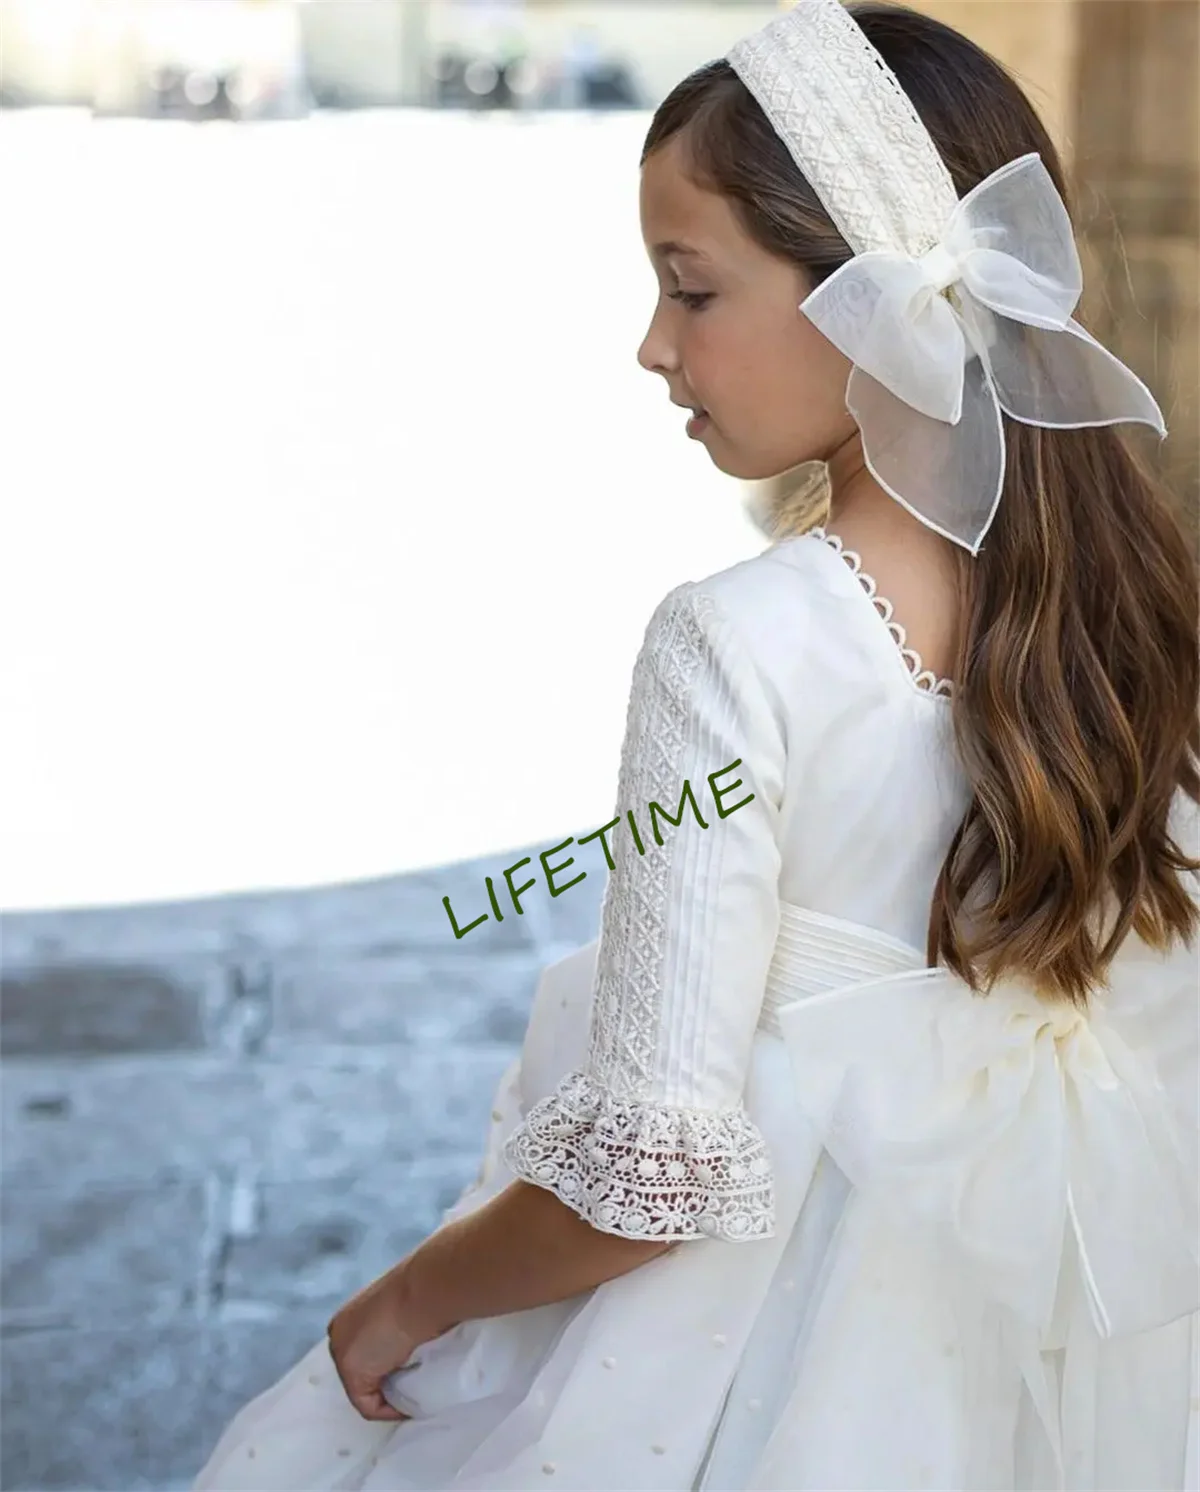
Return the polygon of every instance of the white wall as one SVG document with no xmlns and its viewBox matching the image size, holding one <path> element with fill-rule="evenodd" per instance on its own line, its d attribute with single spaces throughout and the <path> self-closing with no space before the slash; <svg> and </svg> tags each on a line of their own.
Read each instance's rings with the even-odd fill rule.
<svg viewBox="0 0 1200 1492">
<path fill-rule="evenodd" d="M 6 88 L 35 92 L 47 101 L 80 104 L 90 101 L 94 50 L 92 0 L 0 0 L 0 66 Z M 119 8 L 120 0 L 112 0 L 113 9 Z"/>
<path fill-rule="evenodd" d="M 466 116 L 456 111 L 333 111 L 260 129 L 0 111 L 0 194 L 9 230 L 0 407 L 5 411 L 0 637 L 18 642 L 6 652 L 0 756 L 0 909 L 172 899 L 252 887 L 321 884 L 467 858 L 592 829 L 611 818 L 632 665 L 653 608 L 674 584 L 717 570 L 766 547 L 744 512 L 745 488 L 720 473 L 635 355 L 658 294 L 638 230 L 637 163 L 645 113 Z"/>
</svg>

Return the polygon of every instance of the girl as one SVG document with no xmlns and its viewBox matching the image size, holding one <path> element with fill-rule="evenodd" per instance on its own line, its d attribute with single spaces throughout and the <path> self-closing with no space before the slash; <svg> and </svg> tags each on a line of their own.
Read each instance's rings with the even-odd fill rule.
<svg viewBox="0 0 1200 1492">
<path fill-rule="evenodd" d="M 661 292 L 641 352 L 721 471 L 754 480 L 819 460 L 829 476 L 828 526 L 780 538 L 757 557 L 671 591 L 652 614 L 633 677 L 615 814 L 657 803 L 672 822 L 654 844 L 616 834 L 599 940 L 543 972 L 522 1055 L 501 1084 L 481 1177 L 429 1240 L 334 1315 L 326 1339 L 232 1420 L 195 1489 L 482 1489 L 1179 1488 L 1197 1483 L 1197 924 L 1200 919 L 1198 570 L 1167 496 L 1127 442 L 1130 420 L 1166 432 L 1146 387 L 1071 319 L 1080 291 L 1062 168 L 1034 110 L 1000 66 L 954 30 L 899 6 L 805 0 L 677 87 L 656 113 L 642 154 L 641 225 Z"/>
</svg>

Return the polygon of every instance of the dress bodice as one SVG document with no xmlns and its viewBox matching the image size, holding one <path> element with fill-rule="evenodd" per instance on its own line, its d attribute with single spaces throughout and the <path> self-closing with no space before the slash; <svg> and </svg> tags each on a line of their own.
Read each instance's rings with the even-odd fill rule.
<svg viewBox="0 0 1200 1492">
<path fill-rule="evenodd" d="M 852 552 L 819 529 L 784 540 L 702 582 L 725 607 L 761 673 L 788 750 L 779 824 L 781 901 L 866 926 L 920 949 L 925 946 L 930 904 L 939 871 L 972 795 L 956 754 L 951 727 L 952 687 L 925 674 L 918 656 L 906 648 L 904 633 Z"/>
</svg>

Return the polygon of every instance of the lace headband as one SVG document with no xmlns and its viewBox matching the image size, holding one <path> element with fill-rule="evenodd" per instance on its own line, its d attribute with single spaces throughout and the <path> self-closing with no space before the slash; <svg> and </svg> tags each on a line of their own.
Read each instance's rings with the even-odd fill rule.
<svg viewBox="0 0 1200 1492">
<path fill-rule="evenodd" d="M 1162 413 L 1148 387 L 1072 318 L 1082 291 L 1082 271 L 1066 207 L 1037 152 L 1021 156 L 991 174 L 960 199 L 938 150 L 896 77 L 840 0 L 801 0 L 732 48 L 726 58 L 761 107 L 855 256 L 815 289 L 798 308 L 852 361 L 845 401 L 861 432 L 865 463 L 881 486 L 920 521 L 977 555 L 1004 491 L 1005 451 L 1001 411 L 1024 424 L 1074 429 L 1135 420 L 1167 435 Z"/>
</svg>

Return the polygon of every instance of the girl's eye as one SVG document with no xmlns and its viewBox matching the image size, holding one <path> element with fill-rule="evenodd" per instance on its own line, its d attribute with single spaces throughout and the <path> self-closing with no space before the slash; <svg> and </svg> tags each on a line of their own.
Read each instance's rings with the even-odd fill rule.
<svg viewBox="0 0 1200 1492">
<path fill-rule="evenodd" d="M 712 297 L 713 293 L 707 293 L 689 292 L 680 290 L 669 294 L 669 298 L 679 302 L 689 310 L 700 310 Z"/>
</svg>

